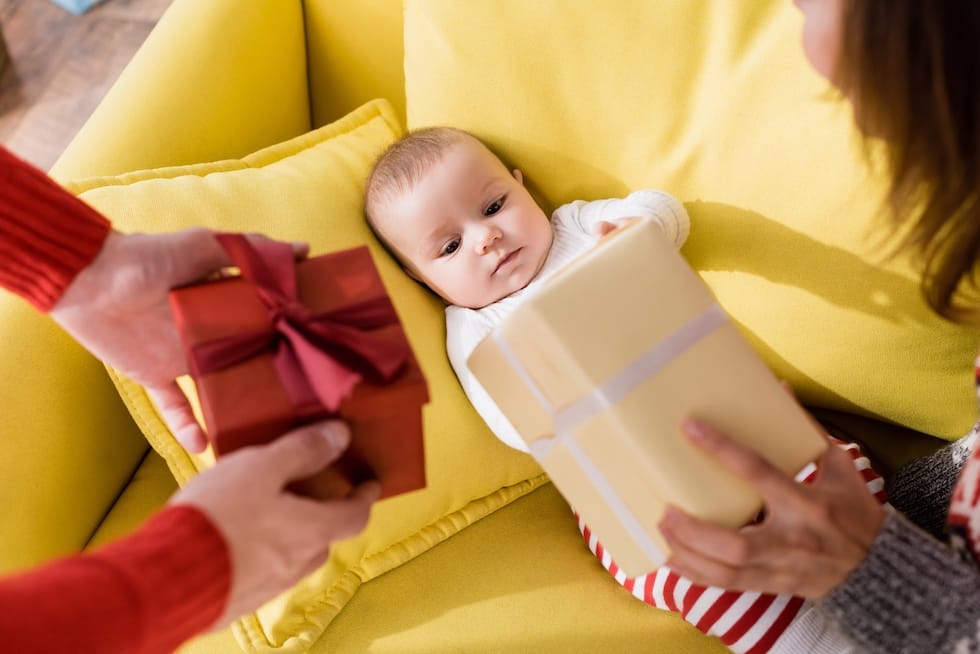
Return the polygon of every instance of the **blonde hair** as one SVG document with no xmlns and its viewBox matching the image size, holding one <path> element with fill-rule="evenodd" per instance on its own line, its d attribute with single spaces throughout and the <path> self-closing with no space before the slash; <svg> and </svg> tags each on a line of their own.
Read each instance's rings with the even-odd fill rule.
<svg viewBox="0 0 980 654">
<path fill-rule="evenodd" d="M 411 131 L 386 149 L 376 161 L 368 178 L 365 191 L 365 213 L 369 226 L 382 244 L 400 261 L 401 256 L 391 245 L 379 228 L 379 219 L 386 204 L 399 194 L 410 190 L 441 158 L 449 148 L 469 138 L 476 139 L 466 131 L 449 127 L 429 127 Z"/>
</svg>

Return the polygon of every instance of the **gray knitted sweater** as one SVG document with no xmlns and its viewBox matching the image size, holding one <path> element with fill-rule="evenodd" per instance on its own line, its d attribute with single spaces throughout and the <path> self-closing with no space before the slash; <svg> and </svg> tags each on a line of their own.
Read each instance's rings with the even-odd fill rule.
<svg viewBox="0 0 980 654">
<path fill-rule="evenodd" d="M 980 653 L 980 568 L 976 561 L 966 560 L 946 543 L 945 523 L 953 488 L 974 443 L 972 434 L 928 457 L 914 461 L 899 471 L 887 485 L 889 501 L 898 510 L 889 514 L 864 563 L 850 575 L 846 582 L 821 601 L 821 609 L 835 618 L 852 639 L 867 651 L 894 654 Z"/>
</svg>

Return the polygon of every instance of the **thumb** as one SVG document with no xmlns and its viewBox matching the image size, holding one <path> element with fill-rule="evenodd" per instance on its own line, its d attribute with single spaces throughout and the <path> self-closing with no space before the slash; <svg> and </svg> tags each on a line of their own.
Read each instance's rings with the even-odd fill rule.
<svg viewBox="0 0 980 654">
<path fill-rule="evenodd" d="M 269 445 L 263 460 L 267 473 L 271 475 L 276 483 L 284 486 L 292 481 L 308 477 L 320 471 L 339 458 L 349 443 L 350 437 L 349 427 L 342 422 L 334 420 L 316 423 L 299 428 L 286 434 Z"/>
<path fill-rule="evenodd" d="M 850 455 L 842 448 L 830 443 L 817 463 L 817 474 L 813 483 L 829 490 L 844 491 L 854 500 L 858 499 L 853 493 L 866 491 L 864 479 L 855 467 Z"/>
<path fill-rule="evenodd" d="M 176 272 L 174 286 L 203 279 L 233 264 L 229 256 L 214 237 L 214 232 L 205 228 L 191 228 L 177 232 L 172 235 L 175 252 L 180 255 L 176 260 L 181 268 Z M 304 259 L 309 253 L 309 245 L 301 242 L 290 242 L 295 259 Z M 254 243 L 273 240 L 259 234 L 247 234 L 247 238 Z"/>
</svg>

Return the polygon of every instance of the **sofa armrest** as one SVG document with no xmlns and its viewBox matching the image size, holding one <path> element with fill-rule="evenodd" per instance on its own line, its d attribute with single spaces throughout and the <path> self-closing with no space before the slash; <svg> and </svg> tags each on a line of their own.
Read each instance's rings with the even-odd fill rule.
<svg viewBox="0 0 980 654">
<path fill-rule="evenodd" d="M 147 442 L 127 412 L 102 365 L 49 319 L 12 294 L 0 292 L 0 409 L 0 478 L 3 482 L 3 499 L 0 508 L 0 574 L 26 568 L 84 547 L 148 450 Z"/>
<path fill-rule="evenodd" d="M 175 0 L 96 110 L 51 170 L 51 175 L 63 182 L 87 177 L 113 175 L 139 169 L 196 163 L 237 157 L 304 132 L 311 127 L 302 0 Z"/>
</svg>

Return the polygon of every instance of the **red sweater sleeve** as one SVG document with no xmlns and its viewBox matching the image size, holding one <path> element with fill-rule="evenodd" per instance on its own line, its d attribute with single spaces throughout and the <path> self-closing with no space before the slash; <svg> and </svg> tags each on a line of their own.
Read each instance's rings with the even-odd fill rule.
<svg viewBox="0 0 980 654">
<path fill-rule="evenodd" d="M 0 285 L 23 297 L 44 313 L 51 309 L 77 274 L 95 258 L 110 230 L 110 222 L 89 206 L 63 189 L 43 172 L 18 158 L 0 146 Z"/>
<path fill-rule="evenodd" d="M 184 641 L 211 626 L 224 610 L 231 584 L 231 559 L 223 537 L 204 514 L 190 506 L 167 508 L 132 535 L 99 550 L 57 561 L 34 571 L 0 579 L 0 649 L 13 652 L 76 653 L 170 653 Z M 0 146 L 0 285 L 27 299 L 41 311 L 49 311 L 80 271 L 96 257 L 112 227 L 107 219 L 56 184 L 46 175 Z"/>
<path fill-rule="evenodd" d="M 96 551 L 64 559 L 31 572 L 0 580 L 0 650 L 21 653 L 70 654 L 102 653 L 170 653 L 184 641 L 208 628 L 222 614 L 230 588 L 230 559 L 224 539 L 204 514 L 192 507 L 183 505 L 164 510 L 131 536 Z"/>
</svg>

